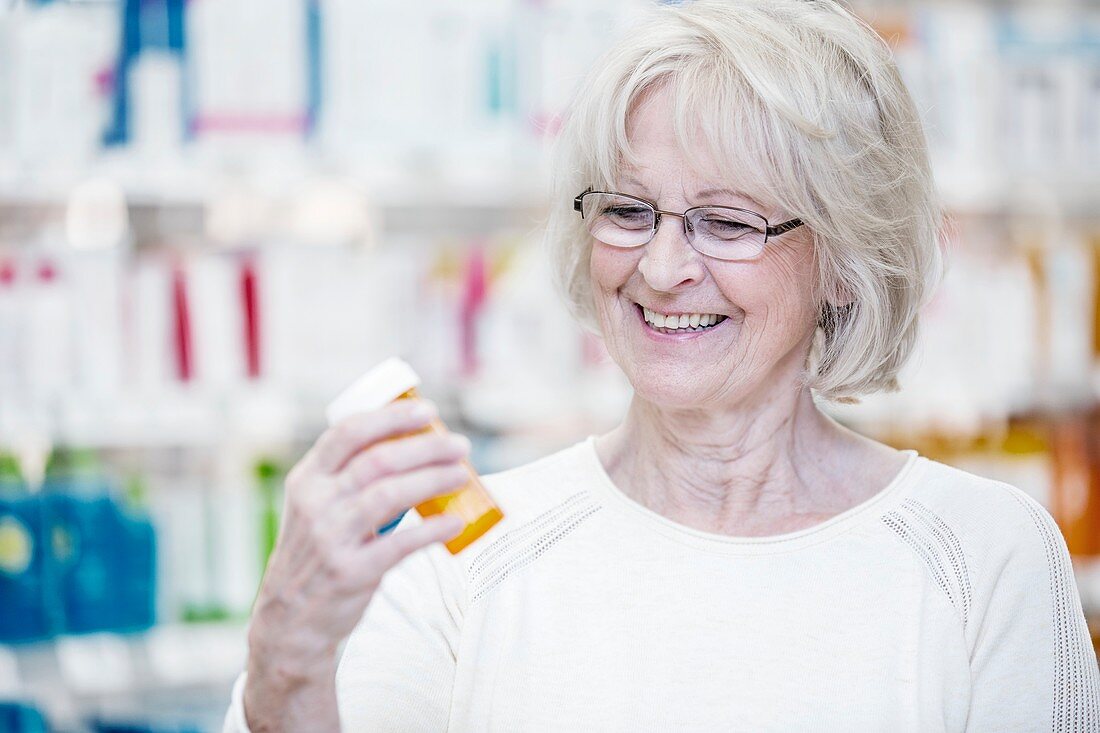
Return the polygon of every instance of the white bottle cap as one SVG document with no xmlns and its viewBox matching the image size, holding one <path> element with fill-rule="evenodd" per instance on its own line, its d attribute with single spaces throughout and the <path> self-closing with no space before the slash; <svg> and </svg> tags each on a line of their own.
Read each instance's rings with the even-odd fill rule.
<svg viewBox="0 0 1100 733">
<path fill-rule="evenodd" d="M 405 392 L 419 385 L 422 381 L 409 364 L 399 358 L 393 357 L 380 363 L 355 381 L 335 398 L 326 408 L 326 416 L 330 426 L 356 413 L 376 410 L 391 402 Z"/>
</svg>

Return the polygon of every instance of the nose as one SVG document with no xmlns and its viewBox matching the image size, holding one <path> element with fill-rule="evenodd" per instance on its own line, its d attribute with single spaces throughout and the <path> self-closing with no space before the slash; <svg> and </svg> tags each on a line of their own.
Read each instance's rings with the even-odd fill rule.
<svg viewBox="0 0 1100 733">
<path fill-rule="evenodd" d="M 668 214 L 663 214 L 659 227 L 653 239 L 644 246 L 644 253 L 637 267 L 649 286 L 658 291 L 672 292 L 699 282 L 703 279 L 703 264 L 700 256 L 687 240 L 682 219 Z"/>
</svg>

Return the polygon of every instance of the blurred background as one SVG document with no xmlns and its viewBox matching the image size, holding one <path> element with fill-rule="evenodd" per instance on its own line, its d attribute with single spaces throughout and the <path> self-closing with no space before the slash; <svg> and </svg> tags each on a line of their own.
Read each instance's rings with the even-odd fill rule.
<svg viewBox="0 0 1100 733">
<path fill-rule="evenodd" d="M 599 343 L 573 324 L 554 295 L 538 241 L 547 206 L 547 152 L 571 92 L 592 61 L 652 0 L 115 0 L 35 2 L 0 0 L 0 702 L 0 731 L 210 731 L 218 729 L 233 679 L 244 665 L 246 618 L 277 529 L 283 476 L 324 428 L 323 406 L 347 383 L 384 357 L 400 354 L 417 368 L 451 428 L 472 437 L 475 466 L 484 474 L 525 462 L 614 425 L 630 392 Z M 854 7 L 890 42 L 927 125 L 938 180 L 949 210 L 950 274 L 926 312 L 923 342 L 896 393 L 828 410 L 847 425 L 887 443 L 1017 485 L 1047 506 L 1064 531 L 1093 631 L 1100 634 L 1100 298 L 1100 9 L 1085 4 L 969 2 L 861 2 Z"/>
</svg>

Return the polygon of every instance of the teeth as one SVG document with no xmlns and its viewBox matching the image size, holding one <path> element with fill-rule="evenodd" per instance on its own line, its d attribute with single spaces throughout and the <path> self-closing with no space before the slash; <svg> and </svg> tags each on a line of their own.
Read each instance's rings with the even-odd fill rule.
<svg viewBox="0 0 1100 733">
<path fill-rule="evenodd" d="M 715 314 L 688 314 L 677 316 L 667 316 L 643 307 L 643 314 L 646 321 L 655 328 L 682 329 L 708 327 L 716 324 L 722 317 Z"/>
</svg>

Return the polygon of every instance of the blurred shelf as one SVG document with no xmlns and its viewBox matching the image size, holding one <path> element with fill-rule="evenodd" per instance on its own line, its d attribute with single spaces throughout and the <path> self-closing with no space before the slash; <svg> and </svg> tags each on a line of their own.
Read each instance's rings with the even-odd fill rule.
<svg viewBox="0 0 1100 733">
<path fill-rule="evenodd" d="M 407 165 L 391 162 L 334 167 L 295 160 L 242 166 L 208 166 L 176 157 L 166 160 L 106 156 L 79 168 L 30 170 L 0 163 L 0 206 L 34 206 L 64 204 L 77 186 L 91 179 L 111 181 L 119 187 L 131 205 L 186 206 L 203 205 L 222 195 L 244 192 L 253 195 L 280 198 L 299 194 L 318 182 L 333 181 L 361 194 L 366 205 L 377 208 L 423 208 L 429 205 L 451 208 L 507 209 L 535 209 L 547 205 L 547 171 L 537 163 L 523 166 L 465 166 L 435 163 Z"/>
<path fill-rule="evenodd" d="M 203 207 L 223 196 L 246 195 L 273 200 L 291 199 L 319 183 L 329 182 L 350 187 L 369 208 L 386 211 L 471 210 L 497 214 L 542 212 L 550 203 L 550 172 L 538 162 L 526 167 L 477 168 L 427 165 L 418 169 L 389 164 L 336 170 L 296 163 L 238 169 L 204 167 L 198 163 L 161 163 L 127 158 L 114 162 L 97 162 L 85 170 L 18 172 L 0 165 L 0 208 L 63 207 L 76 187 L 91 179 L 111 181 L 121 189 L 130 205 L 168 208 Z M 1100 219 L 1100 175 L 1075 176 L 1053 171 L 1010 171 L 1002 175 L 940 175 L 938 185 L 943 202 L 949 213 L 977 216 L 1009 216 L 1022 219 L 1056 216 L 1091 219 Z"/>
</svg>

